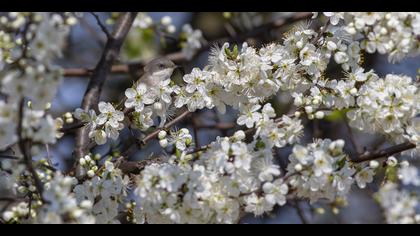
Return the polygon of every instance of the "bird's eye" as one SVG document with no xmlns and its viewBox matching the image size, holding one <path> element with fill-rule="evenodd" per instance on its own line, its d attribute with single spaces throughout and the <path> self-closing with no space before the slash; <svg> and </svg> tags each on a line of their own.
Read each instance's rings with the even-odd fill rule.
<svg viewBox="0 0 420 236">
<path fill-rule="evenodd" d="M 159 64 L 159 68 L 163 69 L 165 67 L 164 64 Z"/>
</svg>

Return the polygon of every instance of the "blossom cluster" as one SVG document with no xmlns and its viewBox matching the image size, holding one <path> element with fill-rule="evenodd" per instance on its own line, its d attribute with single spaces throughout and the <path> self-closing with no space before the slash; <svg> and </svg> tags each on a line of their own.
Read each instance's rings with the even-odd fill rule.
<svg viewBox="0 0 420 236">
<path fill-rule="evenodd" d="M 57 91 L 61 78 L 61 69 L 53 64 L 53 60 L 61 55 L 61 50 L 64 44 L 71 25 L 75 23 L 75 18 L 69 14 L 62 15 L 53 13 L 19 13 L 13 12 L 5 16 L 0 27 L 2 38 L 5 42 L 0 43 L 3 56 L 7 54 L 7 58 L 2 58 L 2 65 L 5 69 L 0 75 L 0 93 L 7 97 L 7 102 L 0 101 L 1 112 L 0 117 L 0 146 L 1 150 L 16 142 L 19 135 L 38 143 L 45 144 L 52 144 L 56 142 L 56 138 L 59 134 L 58 129 L 62 123 L 61 119 L 54 120 L 45 110 L 50 108 L 51 102 Z M 22 115 L 23 134 L 17 134 L 17 126 L 16 122 Z M 23 114 L 20 114 L 20 100 L 28 99 L 28 107 L 25 103 Z M 13 35 L 14 31 L 23 32 L 17 36 Z M 10 40 L 16 37 L 15 41 Z"/>
<path fill-rule="evenodd" d="M 143 77 L 125 92 L 124 100 L 118 105 L 100 101 L 97 110 L 76 109 L 74 113 L 64 114 L 65 122 L 73 123 L 73 116 L 87 129 L 89 138 L 99 145 L 118 139 L 122 130 L 127 127 L 139 130 L 142 136 L 148 133 L 160 117 L 159 128 L 149 134 L 156 135 L 163 150 L 165 158 L 142 167 L 139 174 L 126 173 L 121 166 L 127 161 L 127 157 L 104 156 L 89 154 L 76 162 L 77 179 L 55 171 L 47 160 L 32 161 L 42 148 L 57 142 L 64 120 L 54 119 L 49 110 L 62 76 L 61 70 L 53 61 L 60 56 L 71 26 L 77 21 L 71 13 L 10 13 L 0 18 L 0 95 L 6 99 L 0 101 L 0 151 L 13 152 L 12 145 L 19 142 L 20 146 L 31 144 L 30 153 L 22 153 L 25 163 L 19 157 L 5 155 L 6 159 L 0 159 L 0 194 L 14 198 L 2 213 L 0 221 L 8 223 L 171 223 L 237 223 L 246 212 L 258 217 L 268 213 L 278 206 L 285 206 L 290 198 L 308 200 L 312 203 L 346 199 L 353 185 L 364 188 L 373 181 L 376 173 L 386 167 L 386 182 L 375 196 L 384 211 L 388 223 L 420 223 L 420 218 L 416 211 L 419 199 L 390 181 L 400 182 L 404 185 L 420 186 L 420 176 L 416 168 L 391 156 L 385 161 L 355 162 L 345 151 L 344 140 L 317 139 L 308 144 L 301 140 L 306 119 L 323 119 L 328 111 L 345 110 L 351 126 L 360 130 L 382 134 L 395 143 L 410 142 L 420 148 L 420 97 L 419 84 L 408 76 L 389 74 L 382 78 L 373 71 L 362 68 L 363 52 L 388 54 L 390 62 L 399 61 L 403 58 L 419 54 L 420 13 L 351 13 L 323 12 L 328 20 L 319 32 L 303 24 L 293 27 L 280 42 L 271 43 L 257 48 L 244 43 L 240 46 L 227 43 L 213 49 L 207 66 L 202 69 L 194 68 L 177 82 L 170 77 L 175 67 L 167 68 L 163 67 L 148 78 Z M 215 108 L 222 114 L 230 107 L 237 112 L 236 122 L 238 130 L 230 137 L 217 137 L 215 141 L 203 147 L 195 147 L 195 139 L 187 128 L 173 129 L 164 126 L 176 108 L 184 107 L 190 112 Z M 205 42 L 201 31 L 185 24 L 180 35 L 181 50 L 189 61 L 198 52 Z M 155 30 L 160 34 L 174 34 L 176 30 L 171 18 L 165 15 L 157 24 L 145 13 L 139 13 L 132 26 L 143 30 Z M 291 95 L 293 102 L 292 114 L 281 115 L 269 101 L 281 93 Z M 287 146 L 292 148 L 284 171 L 275 152 Z M 339 76 L 327 74 L 328 67 L 337 65 L 343 70 Z"/>
<path fill-rule="evenodd" d="M 308 198 L 312 202 L 316 202 L 320 199 L 327 199 L 332 201 L 339 197 L 345 197 L 348 193 L 352 184 L 356 181 L 359 187 L 364 188 L 368 182 L 372 182 L 373 169 L 369 167 L 362 168 L 354 166 L 349 162 L 348 157 L 343 151 L 344 141 L 342 140 L 332 141 L 327 139 L 325 140 L 318 140 L 306 147 L 299 145 L 294 145 L 293 152 L 289 158 L 290 162 L 287 169 L 291 176 L 289 182 L 296 190 L 296 196 L 302 198 Z"/>
<path fill-rule="evenodd" d="M 137 16 L 133 23 L 133 28 L 138 29 L 143 31 L 147 30 L 151 30 L 156 31 L 164 40 L 166 36 L 167 37 L 172 38 L 175 33 L 176 33 L 177 29 L 173 22 L 172 17 L 167 15 L 162 17 L 158 22 L 154 21 L 148 13 L 144 12 L 140 12 Z M 179 38 L 179 43 L 183 53 L 188 60 L 192 59 L 196 53 L 202 46 L 205 41 L 201 30 L 197 29 L 193 29 L 190 24 L 184 24 L 182 28 L 178 38 Z"/>
<path fill-rule="evenodd" d="M 136 181 L 137 186 L 135 193 L 138 198 L 138 204 L 143 208 L 148 222 L 153 223 L 173 222 L 178 223 L 233 223 L 238 222 L 242 207 L 248 212 L 260 215 L 269 211 L 277 204 L 281 205 L 285 204 L 285 197 L 288 191 L 287 185 L 275 179 L 280 173 L 279 167 L 273 163 L 273 156 L 271 151 L 266 149 L 257 150 L 254 144 L 246 144 L 237 138 L 244 138 L 244 134 L 237 134 L 230 138 L 218 138 L 198 159 L 184 151 L 181 155 L 171 157 L 168 163 L 160 164 L 154 164 L 147 166 Z M 258 192 L 263 191 L 262 197 Z"/>
<path fill-rule="evenodd" d="M 93 223 L 96 221 L 90 213 L 92 205 L 90 201 L 77 202 L 73 188 L 76 181 L 74 178 L 65 176 L 59 172 L 53 173 L 51 171 L 43 173 L 39 171 L 38 173 L 44 183 L 44 191 L 42 195 L 44 201 L 49 203 L 44 205 L 39 198 L 35 196 L 36 190 L 35 186 L 29 181 L 25 181 L 26 177 L 30 175 L 24 171 L 25 167 L 21 165 L 12 164 L 15 169 L 8 170 L 12 163 L 5 163 L 4 160 L 1 164 L 3 169 L 12 172 L 12 175 L 5 174 L 9 180 L 9 189 L 16 188 L 15 192 L 8 193 L 2 192 L 7 196 L 17 196 L 18 200 L 20 196 L 31 195 L 34 199 L 30 204 L 24 201 L 20 201 L 14 206 L 2 213 L 3 219 L 9 223 L 39 223 L 43 224 L 47 223 L 51 224 L 74 223 Z"/>
<path fill-rule="evenodd" d="M 174 91 L 176 87 L 170 78 L 165 77 L 160 81 L 158 77 L 155 82 L 147 84 L 147 82 L 141 81 L 133 86 L 135 88 L 129 88 L 124 92 L 127 99 L 124 104 L 126 108 L 135 110 L 132 114 L 133 125 L 134 127 L 144 131 L 151 127 L 154 123 L 152 118 L 161 117 L 160 127 L 164 125 L 170 112 L 170 108 L 173 102 L 171 95 Z"/>
<path fill-rule="evenodd" d="M 112 104 L 103 102 L 98 103 L 98 108 L 100 113 L 98 116 L 94 110 L 86 111 L 82 109 L 78 108 L 74 113 L 75 118 L 81 121 L 81 122 L 85 122 L 89 132 L 89 137 L 95 140 L 98 145 L 106 144 L 108 138 L 115 140 L 119 137 L 119 131 L 125 127 L 122 122 L 124 119 L 124 113 L 118 110 L 116 110 Z"/>
<path fill-rule="evenodd" d="M 330 19 L 331 24 L 336 25 L 340 24 L 340 20 L 344 22 L 343 29 L 355 38 L 364 37 L 361 44 L 363 48 L 369 53 L 375 53 L 376 51 L 381 54 L 388 54 L 389 61 L 393 62 L 397 62 L 408 56 L 414 56 L 419 54 L 419 42 L 418 38 L 420 34 L 420 14 L 417 12 L 324 12 L 323 14 Z M 316 18 L 317 14 L 314 15 Z"/>
<path fill-rule="evenodd" d="M 133 23 L 133 28 L 138 28 L 143 30 L 148 29 L 154 28 L 166 33 L 171 33 L 171 34 L 175 33 L 177 27 L 173 24 L 172 19 L 170 16 L 165 16 L 160 19 L 160 21 L 156 22 L 150 17 L 148 13 L 144 12 L 140 12 L 137 16 Z"/>
<path fill-rule="evenodd" d="M 118 217 L 120 206 L 124 201 L 126 197 L 129 184 L 128 176 L 123 176 L 120 169 L 117 168 L 115 164 L 109 161 L 106 161 L 101 169 L 97 170 L 93 177 L 89 172 L 91 169 L 87 171 L 87 175 L 88 179 L 75 186 L 74 189 L 75 196 L 78 204 L 81 204 L 85 202 L 90 202 L 92 207 L 91 206 L 90 214 L 94 216 L 94 222 L 103 224 L 108 223 L 119 223 Z M 93 160 L 89 157 L 85 158 L 85 165 L 87 161 Z"/>
<path fill-rule="evenodd" d="M 387 183 L 382 186 L 378 192 L 377 191 L 376 197 L 380 204 L 383 209 L 384 209 L 387 223 L 392 224 L 407 224 L 420 223 L 420 215 L 416 214 L 416 209 L 418 206 L 418 198 L 412 195 L 406 190 L 402 190 L 398 189 L 398 185 L 394 183 Z"/>
<path fill-rule="evenodd" d="M 72 192 L 73 187 L 76 180 L 72 177 L 64 176 L 57 172 L 52 179 L 45 186 L 45 190 L 43 194 L 45 201 L 49 202 L 49 204 L 44 204 L 37 212 L 38 216 L 34 217 L 37 221 L 36 223 L 47 224 L 78 223 L 91 224 L 96 221 L 90 212 L 92 205 L 91 201 L 83 201 L 78 203 L 74 192 Z"/>
<path fill-rule="evenodd" d="M 182 31 L 180 36 L 181 40 L 181 43 L 182 51 L 188 60 L 192 59 L 195 54 L 196 54 L 197 50 L 201 49 L 204 39 L 201 30 L 197 29 L 193 29 L 191 25 L 187 24 L 186 24 L 182 27 Z"/>
<path fill-rule="evenodd" d="M 390 137 L 396 142 L 402 142 L 407 138 L 414 143 L 417 143 L 417 134 L 420 130 L 416 127 L 418 118 L 415 117 L 420 113 L 419 101 L 420 99 L 420 92 L 416 83 L 409 76 L 388 75 L 383 79 L 377 78 L 379 77 L 373 74 L 367 80 L 359 89 L 357 99 L 355 104 L 356 108 L 351 110 L 347 114 L 350 120 L 352 126 L 364 131 L 381 133 Z"/>
</svg>

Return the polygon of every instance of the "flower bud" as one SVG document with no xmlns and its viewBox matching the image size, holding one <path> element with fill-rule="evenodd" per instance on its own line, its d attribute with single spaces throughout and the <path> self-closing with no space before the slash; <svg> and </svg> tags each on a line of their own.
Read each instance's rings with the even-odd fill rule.
<svg viewBox="0 0 420 236">
<path fill-rule="evenodd" d="M 245 139 L 246 135 L 245 135 L 244 131 L 240 130 L 236 132 L 235 132 L 234 136 L 235 140 L 240 141 L 244 139 Z"/>
<path fill-rule="evenodd" d="M 79 164 L 82 166 L 85 166 L 86 164 L 86 160 L 84 158 L 80 158 L 79 160 Z"/>
<path fill-rule="evenodd" d="M 11 220 L 14 216 L 14 213 L 10 211 L 7 211 L 3 213 L 3 219 L 7 222 Z"/>
<path fill-rule="evenodd" d="M 93 205 L 91 201 L 89 200 L 85 200 L 81 202 L 80 205 L 81 208 L 88 209 L 92 208 L 92 204 Z"/>
<path fill-rule="evenodd" d="M 183 128 L 179 131 L 183 134 L 189 134 L 189 130 L 187 128 Z"/>
<path fill-rule="evenodd" d="M 166 138 L 167 134 L 167 132 L 163 130 L 161 130 L 158 134 L 158 136 L 159 140 L 163 140 L 162 139 Z"/>
<path fill-rule="evenodd" d="M 357 92 L 357 88 L 353 88 L 349 91 L 351 95 L 356 95 L 358 91 Z"/>
<path fill-rule="evenodd" d="M 156 102 L 156 104 L 155 102 L 153 106 L 154 108 L 154 109 L 159 111 L 162 110 L 163 106 L 162 103 L 158 102 Z"/>
<path fill-rule="evenodd" d="M 311 114 L 313 111 L 313 107 L 309 106 L 307 106 L 305 107 L 305 111 L 307 114 Z"/>
<path fill-rule="evenodd" d="M 294 105 L 297 106 L 301 106 L 303 104 L 303 100 L 302 97 L 298 96 L 300 97 L 295 97 L 294 100 Z"/>
<path fill-rule="evenodd" d="M 167 26 L 171 24 L 172 22 L 172 18 L 169 16 L 164 16 L 163 18 L 162 16 L 161 23 L 166 26 Z"/>
<path fill-rule="evenodd" d="M 70 112 L 66 112 L 64 115 L 64 116 L 66 119 L 74 117 L 73 116 Z"/>
<path fill-rule="evenodd" d="M 317 98 L 314 98 L 312 101 L 313 106 L 314 105 L 318 105 L 320 102 L 321 101 Z"/>
<path fill-rule="evenodd" d="M 168 145 L 168 140 L 166 139 L 161 139 L 159 142 L 159 143 L 162 148 L 166 148 Z"/>
<path fill-rule="evenodd" d="M 74 119 L 72 118 L 66 118 L 65 121 L 68 125 L 69 124 L 74 123 Z"/>
<path fill-rule="evenodd" d="M 398 160 L 393 156 L 392 156 L 388 158 L 386 162 L 387 165 L 391 167 L 395 167 L 398 163 Z"/>
<path fill-rule="evenodd" d="M 170 34 L 175 33 L 176 29 L 177 28 L 173 25 L 169 25 L 167 28 L 168 33 L 172 33 Z"/>
<path fill-rule="evenodd" d="M 333 42 L 332 41 L 328 41 L 327 44 L 327 46 L 328 50 L 333 51 L 337 49 L 337 45 Z"/>
<path fill-rule="evenodd" d="M 379 162 L 375 160 L 373 160 L 369 162 L 369 164 L 370 168 L 375 169 L 379 167 Z"/>
<path fill-rule="evenodd" d="M 318 208 L 315 209 L 315 210 L 317 214 L 321 215 L 325 214 L 325 209 L 320 207 Z"/>
<path fill-rule="evenodd" d="M 321 111 L 319 111 L 315 113 L 316 120 L 317 119 L 323 119 L 325 115 L 325 113 Z"/>
<path fill-rule="evenodd" d="M 32 192 L 36 192 L 37 190 L 35 186 L 33 185 L 32 184 L 29 188 L 29 191 Z"/>
<path fill-rule="evenodd" d="M 329 148 L 330 151 L 334 151 L 336 149 L 337 145 L 337 143 L 335 142 L 331 142 L 333 143 L 330 143 L 328 148 Z"/>
<path fill-rule="evenodd" d="M 87 173 L 88 177 L 92 178 L 93 177 L 95 176 L 95 172 L 93 170 L 89 170 Z"/>
<path fill-rule="evenodd" d="M 346 53 L 342 52 L 338 52 L 334 55 L 334 59 L 337 64 L 341 64 L 346 63 L 349 59 Z"/>
<path fill-rule="evenodd" d="M 337 146 L 335 146 L 339 149 L 343 149 L 345 145 L 345 141 L 341 139 L 335 141 Z"/>
<path fill-rule="evenodd" d="M 303 47 L 303 42 L 302 41 L 298 41 L 296 44 L 296 47 L 300 49 L 304 48 Z"/>
</svg>

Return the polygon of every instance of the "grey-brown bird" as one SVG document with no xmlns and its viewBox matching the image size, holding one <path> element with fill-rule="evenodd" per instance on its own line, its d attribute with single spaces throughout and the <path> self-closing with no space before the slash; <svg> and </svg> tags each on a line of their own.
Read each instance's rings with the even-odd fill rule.
<svg viewBox="0 0 420 236">
<path fill-rule="evenodd" d="M 160 82 L 170 78 L 174 71 L 178 66 L 170 60 L 164 57 L 160 57 L 155 59 L 154 59 L 149 62 L 145 65 L 143 69 L 144 71 L 142 76 L 134 83 L 133 88 L 137 87 L 138 84 L 143 83 L 149 87 L 153 87 L 158 86 Z M 118 107 L 122 106 L 126 100 L 126 97 L 119 103 Z M 126 108 L 122 111 L 125 113 L 131 109 Z"/>
<path fill-rule="evenodd" d="M 154 59 L 145 65 L 144 69 L 144 73 L 141 77 L 136 83 L 136 84 L 140 83 L 144 83 L 149 86 L 152 87 L 157 86 L 160 82 L 170 78 L 174 71 L 178 66 L 170 60 L 164 57 L 162 57 Z"/>
</svg>

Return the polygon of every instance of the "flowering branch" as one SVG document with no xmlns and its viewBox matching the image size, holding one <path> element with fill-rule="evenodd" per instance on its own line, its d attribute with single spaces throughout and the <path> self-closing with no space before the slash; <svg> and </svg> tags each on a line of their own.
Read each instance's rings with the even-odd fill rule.
<svg viewBox="0 0 420 236">
<path fill-rule="evenodd" d="M 158 135 L 160 131 L 169 129 L 176 124 L 181 121 L 188 117 L 191 113 L 188 111 L 184 111 L 184 112 L 171 121 L 166 124 L 163 128 L 159 128 L 154 131 L 146 136 L 145 138 L 140 141 L 140 145 L 143 146 L 147 144 L 150 140 L 155 139 Z"/>
<path fill-rule="evenodd" d="M 92 75 L 82 102 L 82 108 L 85 110 L 95 108 L 99 102 L 99 99 L 103 85 L 107 76 L 111 70 L 112 65 L 118 57 L 120 49 L 128 33 L 137 14 L 138 13 L 124 13 L 119 19 L 111 35 L 108 39 L 104 50 L 100 60 L 92 73 Z M 79 159 L 85 155 L 87 151 L 86 149 L 89 142 L 88 135 L 86 129 L 83 128 L 78 131 L 76 137 L 76 146 L 75 151 L 76 159 Z"/>
<path fill-rule="evenodd" d="M 116 13 L 108 21 L 112 23 L 117 18 L 112 33 L 95 13 L 91 13 L 106 36 L 101 57 L 94 69 L 72 68 L 64 71 L 65 76 L 89 76 L 90 80 L 80 108 L 54 119 L 50 108 L 62 75 L 61 68 L 53 66 L 53 61 L 59 56 L 71 25 L 78 21 L 68 13 L 10 13 L 0 24 L 0 37 L 5 31 L 7 37 L 0 38 L 0 59 L 0 70 L 6 74 L 0 80 L 0 94 L 6 98 L 0 100 L 0 152 L 0 185 L 8 192 L 0 200 L 8 203 L 0 211 L 0 223 L 239 223 L 246 213 L 262 216 L 288 204 L 296 209 L 303 223 L 309 222 L 299 200 L 309 200 L 311 204 L 326 201 L 334 207 L 344 206 L 353 184 L 362 189 L 374 181 L 380 170 L 385 169 L 384 183 L 377 194 L 382 208 L 386 209 L 387 222 L 420 223 L 420 217 L 415 211 L 419 201 L 401 190 L 397 184 L 420 186 L 418 170 L 406 161 L 399 162 L 393 155 L 413 149 L 412 155 L 420 151 L 419 83 L 408 76 L 388 74 L 382 79 L 372 70 L 363 67 L 363 53 L 387 54 L 391 63 L 419 53 L 418 36 L 419 13 L 363 13 L 323 12 L 321 28 L 302 23 L 292 27 L 281 41 L 256 47 L 274 38 L 274 30 L 312 15 L 308 13 L 295 14 L 291 17 L 253 27 L 248 32 L 228 29 L 227 37 L 208 42 L 202 36 L 202 31 L 184 24 L 178 43 L 182 50 L 144 64 L 140 62 L 116 65 L 122 45 L 132 28 L 141 33 L 153 32 L 161 39 L 176 31 L 170 16 L 165 16 L 157 24 L 145 13 Z M 75 163 L 69 173 L 64 173 L 51 162 L 50 150 L 64 134 L 76 131 Z M 117 104 L 99 100 L 106 77 L 113 73 L 127 73 L 136 79 L 142 69 L 144 75 L 124 92 L 124 98 Z M 333 140 L 326 138 L 321 120 L 330 121 L 346 115 L 345 124 L 355 152 L 346 152 L 346 143 L 343 139 Z M 377 134 L 399 144 L 380 150 L 379 143 L 360 151 L 351 128 Z M 177 63 L 189 61 L 214 45 L 221 44 L 212 49 L 206 65 L 183 74 L 182 81 L 171 79 Z M 198 135 L 205 130 L 221 130 L 220 135 L 212 142 L 200 144 Z M 153 141 L 159 141 L 159 156 L 145 154 L 145 147 Z M 204 108 L 217 113 L 213 124 L 201 120 Z M 242 16 L 225 13 L 240 29 Z M 280 93 L 290 93 L 289 105 L 283 108 Z M 219 115 L 227 113 L 236 119 L 231 123 L 223 123 Z M 136 151 L 148 156 L 139 161 L 129 161 Z M 311 136 L 304 135 L 308 124 L 314 124 Z M 93 152 L 95 146 L 109 149 L 103 154 Z M 7 198 L 16 193 L 23 197 L 23 201 Z M 329 73 L 338 66 L 342 67 L 342 74 Z M 16 154 L 10 150 L 16 144 L 21 151 Z M 291 149 L 290 156 L 283 156 L 286 147 Z M 10 51 L 22 52 L 9 58 Z M 376 159 L 386 158 L 382 166 Z M 310 137 L 315 138 L 311 144 L 305 141 Z M 231 42 L 244 42 L 241 47 Z"/>
</svg>

